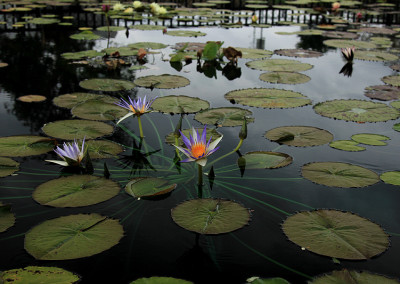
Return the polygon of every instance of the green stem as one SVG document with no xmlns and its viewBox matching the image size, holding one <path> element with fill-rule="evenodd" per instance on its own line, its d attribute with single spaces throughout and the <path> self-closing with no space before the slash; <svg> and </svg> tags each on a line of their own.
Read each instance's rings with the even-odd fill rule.
<svg viewBox="0 0 400 284">
<path fill-rule="evenodd" d="M 142 126 L 141 121 L 141 117 L 139 116 L 137 116 L 138 120 L 139 127 L 140 137 L 143 138 L 144 138 Z"/>
<path fill-rule="evenodd" d="M 198 166 L 198 186 L 202 186 L 203 182 L 203 165 L 202 167 L 199 163 Z"/>
<path fill-rule="evenodd" d="M 234 150 L 222 156 L 208 164 L 209 166 L 212 165 L 218 161 L 238 151 L 243 143 L 244 140 L 242 139 L 241 138 L 238 144 Z"/>
</svg>

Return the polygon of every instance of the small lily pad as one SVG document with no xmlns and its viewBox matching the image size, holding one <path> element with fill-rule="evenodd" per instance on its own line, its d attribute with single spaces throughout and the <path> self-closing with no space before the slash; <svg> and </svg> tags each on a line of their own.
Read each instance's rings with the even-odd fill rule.
<svg viewBox="0 0 400 284">
<path fill-rule="evenodd" d="M 381 174 L 380 179 L 384 182 L 388 184 L 397 185 L 399 185 L 400 187 L 400 171 L 389 171 L 387 172 L 383 172 L 385 173 Z"/>
<path fill-rule="evenodd" d="M 295 57 L 308 58 L 319 57 L 323 55 L 323 53 L 317 51 L 301 49 L 278 49 L 280 50 L 275 50 L 274 53 L 275 54 L 283 56 Z"/>
<path fill-rule="evenodd" d="M 374 274 L 367 271 L 358 271 L 343 269 L 344 270 L 330 272 L 331 273 L 316 277 L 311 281 L 309 281 L 309 284 L 323 284 L 352 283 L 356 284 L 369 283 L 392 284 L 399 284 L 400 282 L 396 279 L 389 278 L 383 275 Z"/>
<path fill-rule="evenodd" d="M 82 31 L 82 32 L 75 34 L 71 35 L 70 37 L 71 39 L 80 40 L 95 40 L 100 38 L 100 36 L 96 34 L 95 34 L 91 31 Z"/>
<path fill-rule="evenodd" d="M 24 95 L 26 96 L 21 96 L 16 99 L 22 102 L 28 102 L 26 103 L 35 102 L 41 102 L 46 100 L 46 98 L 45 96 L 37 95 Z"/>
<path fill-rule="evenodd" d="M 386 76 L 382 78 L 382 81 L 387 84 L 398 87 L 400 87 L 400 75 L 389 75 L 391 76 Z"/>
<path fill-rule="evenodd" d="M 371 42 L 360 41 L 356 40 L 352 40 L 334 39 L 331 39 L 323 41 L 324 44 L 331 47 L 342 48 L 353 47 L 353 46 L 357 48 L 355 49 L 373 49 L 377 47 L 377 45 Z"/>
<path fill-rule="evenodd" d="M 363 151 L 367 148 L 360 146 L 358 146 L 359 143 L 353 140 L 337 140 L 330 143 L 329 146 L 336 149 L 341 150 L 353 152 L 359 151 Z"/>
<path fill-rule="evenodd" d="M 386 140 L 390 140 L 390 138 L 386 136 L 382 135 L 374 134 L 362 133 L 364 134 L 356 134 L 351 136 L 351 139 L 359 143 L 367 145 L 378 146 L 383 146 L 387 145 L 387 143 L 382 141 Z"/>
<path fill-rule="evenodd" d="M 85 146 L 87 146 L 87 151 L 89 152 L 91 160 L 92 159 L 98 159 L 111 158 L 116 156 L 120 153 L 124 151 L 124 148 L 120 145 L 116 143 L 111 141 L 101 140 L 87 140 L 86 139 Z"/>
<path fill-rule="evenodd" d="M 97 27 L 96 30 L 100 31 L 104 31 L 108 32 L 108 31 L 112 32 L 116 32 L 125 30 L 126 28 L 122 26 L 100 26 L 102 27 Z"/>
<path fill-rule="evenodd" d="M 143 30 L 143 31 L 156 30 L 163 30 L 167 28 L 168 27 L 157 25 L 152 25 L 143 24 L 139 25 L 135 25 L 129 26 L 130 29 Z"/>
<path fill-rule="evenodd" d="M 212 136 L 212 138 L 211 142 L 223 136 L 221 135 L 223 134 L 219 133 L 216 129 L 207 128 L 206 131 L 206 138 L 207 142 Z M 166 143 L 173 144 L 175 144 L 175 139 L 174 132 L 168 134 L 165 139 Z M 189 134 L 192 135 L 192 128 L 188 129 L 184 129 L 180 131 L 187 137 L 189 137 Z M 180 136 L 178 139 L 178 145 L 176 146 L 181 146 L 185 144 Z M 204 129 L 204 127 L 202 128 L 195 128 L 199 133 L 200 137 L 201 136 Z"/>
<path fill-rule="evenodd" d="M 240 157 L 245 159 L 245 169 L 272 169 L 284 167 L 292 163 L 293 159 L 290 155 L 284 153 L 264 151 L 255 151 L 253 152 L 249 152 Z"/>
<path fill-rule="evenodd" d="M 245 109 L 233 107 L 225 107 L 221 108 L 213 108 L 202 111 L 196 114 L 194 118 L 198 121 L 204 124 L 210 125 L 227 126 L 241 126 L 245 117 L 247 118 L 247 122 L 251 122 L 255 119 L 249 117 L 253 114 L 251 111 Z"/>
<path fill-rule="evenodd" d="M 119 119 L 127 114 L 128 110 L 120 107 L 115 104 L 111 104 L 96 100 L 89 100 L 85 102 L 80 104 L 79 104 L 72 108 L 71 113 L 75 116 L 83 119 L 94 120 L 102 120 L 102 121 Z"/>
<path fill-rule="evenodd" d="M 57 106 L 71 109 L 75 106 L 90 100 L 94 100 L 112 104 L 117 102 L 120 100 L 116 98 L 106 95 L 101 95 L 90 93 L 81 93 L 77 92 L 77 93 L 66 94 L 58 96 L 53 99 L 53 103 Z"/>
<path fill-rule="evenodd" d="M 140 87 L 151 88 L 166 89 L 170 89 L 184 87 L 190 84 L 190 82 L 187 78 L 180 76 L 174 75 L 165 74 L 161 75 L 154 75 L 146 76 L 138 78 L 133 82 Z"/>
<path fill-rule="evenodd" d="M 14 225 L 15 221 L 15 216 L 11 211 L 11 206 L 7 204 L 5 205 L 0 202 L 0 233 L 4 232 L 8 229 Z M 1 281 L 1 277 L 0 275 L 0 279 Z"/>
<path fill-rule="evenodd" d="M 318 210 L 301 212 L 288 217 L 281 226 L 286 235 L 291 241 L 305 249 L 318 254 L 337 258 L 353 260 L 360 260 L 369 259 L 384 252 L 389 247 L 389 237 L 380 226 L 368 220 L 350 212 L 344 212 L 336 210 L 325 210 L 322 209 Z"/>
<path fill-rule="evenodd" d="M 32 194 L 33 199 L 42 205 L 57 207 L 78 207 L 96 204 L 107 200 L 115 196 L 119 193 L 120 189 L 119 185 L 115 182 L 109 179 L 87 175 L 72 175 L 74 176 L 62 177 L 48 181 L 38 186 Z"/>
<path fill-rule="evenodd" d="M 365 92 L 364 95 L 372 99 L 375 99 L 383 101 L 396 100 L 400 99 L 400 88 L 394 86 L 386 85 L 376 85 L 374 86 L 370 86 L 365 88 Z M 392 107 L 396 107 L 392 105 L 391 103 Z"/>
<path fill-rule="evenodd" d="M 249 223 L 251 215 L 249 210 L 241 205 L 233 201 L 220 199 L 213 199 L 209 198 L 207 199 L 195 199 L 186 201 L 178 205 L 171 210 L 171 215 L 174 222 L 185 229 L 202 234 L 219 234 L 234 231 L 243 227 Z"/>
<path fill-rule="evenodd" d="M 354 39 L 358 38 L 359 35 L 356 33 L 340 31 L 327 31 L 322 34 L 324 37 L 340 39 Z"/>
<path fill-rule="evenodd" d="M 272 72 L 262 73 L 259 77 L 260 80 L 271 83 L 284 84 L 300 84 L 308 82 L 311 78 L 309 76 L 296 72 L 286 72 L 282 71 L 278 72 L 279 71 L 275 72 Z"/>
<path fill-rule="evenodd" d="M 0 157 L 0 177 L 4 177 L 10 175 L 19 170 L 19 166 L 21 164 L 9 158 L 4 157 Z"/>
<path fill-rule="evenodd" d="M 127 193 L 135 198 L 147 197 L 151 197 L 165 194 L 170 192 L 176 188 L 177 184 L 172 183 L 169 181 L 164 179 L 152 177 L 138 177 L 133 179 L 126 185 L 125 189 L 126 193 Z"/>
<path fill-rule="evenodd" d="M 364 187 L 375 184 L 379 181 L 379 176 L 374 172 L 370 170 L 363 167 L 346 163 L 336 162 L 316 162 L 303 165 L 301 172 L 303 177 L 315 183 L 333 187 L 350 188 L 357 188 Z"/>
<path fill-rule="evenodd" d="M 128 284 L 193 284 L 193 282 L 188 281 L 180 279 L 168 277 L 151 277 L 149 278 L 141 278 L 131 282 Z"/>
<path fill-rule="evenodd" d="M 265 59 L 263 60 L 256 60 L 247 62 L 246 65 L 250 68 L 263 71 L 296 71 L 296 72 L 309 70 L 313 67 L 312 65 L 307 63 L 303 63 L 299 61 L 286 59 Z"/>
<path fill-rule="evenodd" d="M 173 113 L 178 114 L 185 113 L 195 113 L 202 110 L 210 108 L 210 103 L 206 101 L 199 98 L 190 97 L 186 96 L 166 96 L 164 97 L 158 97 L 152 104 L 152 108 L 157 111 L 165 113 Z"/>
<path fill-rule="evenodd" d="M 133 44 L 129 44 L 128 47 L 138 49 L 143 48 L 147 50 L 148 49 L 154 49 L 154 50 L 158 49 L 162 49 L 167 47 L 168 46 L 162 43 L 152 42 L 137 42 Z"/>
<path fill-rule="evenodd" d="M 116 79 L 100 78 L 96 78 L 94 79 L 88 79 L 80 82 L 79 84 L 82 88 L 97 91 L 121 91 L 130 90 L 134 88 L 135 84 L 129 81 Z"/>
<path fill-rule="evenodd" d="M 398 59 L 399 57 L 393 54 L 387 52 L 377 51 L 372 51 L 368 50 L 368 51 L 359 50 L 354 53 L 354 57 L 355 59 L 373 61 L 393 61 Z"/>
<path fill-rule="evenodd" d="M 46 137 L 38 136 L 26 136 L 23 135 L 19 136 L 0 137 L 0 156 L 13 157 L 22 157 L 41 154 L 46 153 L 50 151 L 54 148 L 56 141 L 52 139 Z"/>
<path fill-rule="evenodd" d="M 269 50 L 261 49 L 244 48 L 240 47 L 235 47 L 235 49 L 242 52 L 242 58 L 245 59 L 256 59 L 269 58 L 272 56 L 273 52 Z"/>
<path fill-rule="evenodd" d="M 308 126 L 285 126 L 283 127 L 278 127 L 270 130 L 266 132 L 265 137 L 270 140 L 277 143 L 282 144 L 299 147 L 305 147 L 322 145 L 328 143 L 333 140 L 333 135 L 328 131 L 319 128 Z"/>
<path fill-rule="evenodd" d="M 44 18 L 34 18 L 28 21 L 28 23 L 38 25 L 44 25 L 55 24 L 61 22 L 57 19 L 47 18 L 42 17 Z"/>
<path fill-rule="evenodd" d="M 71 60 L 78 60 L 86 58 L 92 58 L 96 57 L 101 56 L 104 54 L 95 50 L 84 50 L 86 51 L 70 52 L 69 52 L 61 54 L 61 55 L 64 59 Z"/>
<path fill-rule="evenodd" d="M 73 273 L 58 267 L 50 267 L 32 266 L 28 266 L 28 267 L 3 271 L 0 275 L 0 282 L 5 284 L 16 283 L 31 283 L 52 284 L 56 283 L 71 284 L 76 283 L 80 280 L 79 276 Z"/>
</svg>

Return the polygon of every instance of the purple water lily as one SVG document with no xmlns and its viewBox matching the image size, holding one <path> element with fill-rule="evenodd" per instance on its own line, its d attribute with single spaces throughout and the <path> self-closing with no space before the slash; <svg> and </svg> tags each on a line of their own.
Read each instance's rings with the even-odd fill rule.
<svg viewBox="0 0 400 284">
<path fill-rule="evenodd" d="M 77 141 L 75 139 L 73 143 L 64 143 L 62 148 L 61 149 L 58 145 L 54 151 L 59 157 L 63 159 L 63 161 L 53 160 L 46 160 L 46 161 L 58 164 L 64 166 L 80 166 L 81 163 L 85 155 L 85 137 L 82 142 L 81 149 L 79 146 Z"/>
</svg>

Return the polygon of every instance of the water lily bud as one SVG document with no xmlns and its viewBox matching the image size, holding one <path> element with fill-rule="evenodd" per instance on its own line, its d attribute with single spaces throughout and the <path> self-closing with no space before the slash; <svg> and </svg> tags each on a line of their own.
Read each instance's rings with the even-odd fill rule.
<svg viewBox="0 0 400 284">
<path fill-rule="evenodd" d="M 241 140 L 245 140 L 247 137 L 247 121 L 245 116 L 243 122 L 242 127 L 239 133 L 239 137 Z"/>
<path fill-rule="evenodd" d="M 110 8 L 110 5 L 102 5 L 102 11 L 105 13 L 109 12 Z"/>
</svg>

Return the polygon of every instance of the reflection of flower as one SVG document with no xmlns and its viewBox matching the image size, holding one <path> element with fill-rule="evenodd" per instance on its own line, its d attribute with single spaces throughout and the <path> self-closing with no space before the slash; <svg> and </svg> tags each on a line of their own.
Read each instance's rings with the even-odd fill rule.
<svg viewBox="0 0 400 284">
<path fill-rule="evenodd" d="M 352 47 L 342 48 L 341 51 L 344 57 L 347 61 L 352 61 L 354 57 L 355 46 L 354 48 L 354 46 Z"/>
<path fill-rule="evenodd" d="M 201 136 L 199 135 L 198 130 L 195 130 L 192 126 L 192 131 L 193 135 L 189 135 L 189 140 L 181 131 L 181 136 L 185 145 L 186 145 L 187 149 L 174 145 L 178 149 L 185 154 L 188 158 L 180 162 L 189 162 L 194 161 L 200 165 L 204 167 L 207 161 L 207 157 L 220 148 L 215 146 L 221 141 L 222 137 L 220 137 L 211 143 L 212 136 L 207 143 L 206 138 L 207 133 L 205 125 Z"/>
<path fill-rule="evenodd" d="M 115 4 L 114 3 L 113 10 L 117 11 L 121 11 L 125 10 L 125 6 L 119 2 Z"/>
<path fill-rule="evenodd" d="M 142 5 L 141 1 L 135 1 L 133 2 L 133 6 L 136 10 L 137 9 L 142 7 Z"/>
<path fill-rule="evenodd" d="M 339 73 L 339 74 L 343 74 L 345 76 L 350 77 L 352 76 L 353 68 L 353 64 L 351 62 L 347 62 L 342 68 Z"/>
<path fill-rule="evenodd" d="M 63 145 L 63 149 L 57 146 L 55 150 L 54 151 L 57 155 L 63 159 L 63 161 L 53 160 L 46 160 L 46 161 L 55 163 L 64 166 L 80 166 L 81 163 L 85 155 L 85 149 L 84 145 L 85 141 L 85 137 L 82 142 L 81 149 L 80 149 L 78 144 L 76 140 L 75 139 L 73 143 L 64 143 Z"/>
</svg>

